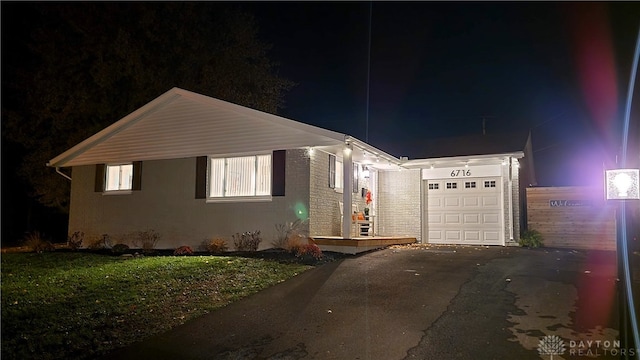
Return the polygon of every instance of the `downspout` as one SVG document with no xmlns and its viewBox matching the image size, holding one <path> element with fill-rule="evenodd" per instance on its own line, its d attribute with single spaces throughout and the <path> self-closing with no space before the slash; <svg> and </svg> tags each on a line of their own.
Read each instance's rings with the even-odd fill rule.
<svg viewBox="0 0 640 360">
<path fill-rule="evenodd" d="M 56 172 L 64 177 L 70 181 L 72 181 L 72 178 L 69 176 L 65 174 L 61 171 L 59 167 L 55 167 Z"/>
</svg>

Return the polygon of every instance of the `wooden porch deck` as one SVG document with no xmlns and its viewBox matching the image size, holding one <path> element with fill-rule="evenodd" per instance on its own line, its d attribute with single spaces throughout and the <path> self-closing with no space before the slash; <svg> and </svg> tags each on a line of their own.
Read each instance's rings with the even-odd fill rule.
<svg viewBox="0 0 640 360">
<path fill-rule="evenodd" d="M 400 236 L 370 236 L 347 238 L 336 236 L 313 236 L 309 238 L 324 251 L 330 251 L 348 254 L 355 254 L 392 245 L 409 244 L 414 243 L 418 240 L 414 237 Z"/>
</svg>

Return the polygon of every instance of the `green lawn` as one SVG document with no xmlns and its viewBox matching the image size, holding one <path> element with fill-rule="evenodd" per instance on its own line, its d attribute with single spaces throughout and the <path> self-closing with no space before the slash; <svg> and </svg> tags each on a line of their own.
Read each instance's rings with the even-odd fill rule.
<svg viewBox="0 0 640 360">
<path fill-rule="evenodd" d="M 264 259 L 214 256 L 191 256 L 185 257 L 163 256 L 145 257 L 126 260 L 119 257 L 84 253 L 19 253 L 1 254 L 1 292 L 2 359 L 87 359 L 164 331 L 270 286 L 286 280 L 311 267 L 298 264 L 285 264 Z"/>
</svg>

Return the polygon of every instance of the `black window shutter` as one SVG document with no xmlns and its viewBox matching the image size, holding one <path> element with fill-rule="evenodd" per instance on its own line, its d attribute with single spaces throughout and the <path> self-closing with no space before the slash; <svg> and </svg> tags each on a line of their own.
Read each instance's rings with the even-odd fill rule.
<svg viewBox="0 0 640 360">
<path fill-rule="evenodd" d="M 286 150 L 277 150 L 273 151 L 272 158 L 272 196 L 285 196 L 286 165 Z"/>
<path fill-rule="evenodd" d="M 201 156 L 196 158 L 196 173 L 195 196 L 196 199 L 202 199 L 206 198 L 206 192 L 207 188 L 206 183 L 207 173 L 206 175 L 207 169 L 207 156 Z"/>
<path fill-rule="evenodd" d="M 336 159 L 335 155 L 331 154 L 329 154 L 329 176 L 328 183 L 330 188 L 335 189 L 336 163 Z"/>
<path fill-rule="evenodd" d="M 98 164 L 96 165 L 95 178 L 95 187 L 94 191 L 97 192 L 102 192 L 104 191 L 105 183 L 105 164 Z"/>
<path fill-rule="evenodd" d="M 142 162 L 140 161 L 135 161 L 137 162 L 133 162 L 133 173 L 132 190 L 141 190 L 141 184 L 142 166 Z"/>
</svg>

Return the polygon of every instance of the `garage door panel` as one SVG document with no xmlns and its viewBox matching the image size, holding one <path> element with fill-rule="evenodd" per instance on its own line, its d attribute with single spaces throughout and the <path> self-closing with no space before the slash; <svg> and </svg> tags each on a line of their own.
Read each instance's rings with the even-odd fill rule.
<svg viewBox="0 0 640 360">
<path fill-rule="evenodd" d="M 457 225 L 461 224 L 461 214 L 457 213 L 448 213 L 446 214 L 445 215 L 445 225 Z"/>
<path fill-rule="evenodd" d="M 448 230 L 446 231 L 445 232 L 445 240 L 450 241 L 460 241 L 461 239 L 461 230 Z"/>
<path fill-rule="evenodd" d="M 444 204 L 445 208 L 459 207 L 460 205 L 460 198 L 456 196 L 454 196 L 456 197 L 448 196 L 444 198 Z"/>
<path fill-rule="evenodd" d="M 482 205 L 485 207 L 495 207 L 499 206 L 499 199 L 498 201 L 499 195 L 495 195 L 493 196 L 483 196 L 482 199 Z"/>
<path fill-rule="evenodd" d="M 499 214 L 495 213 L 486 213 L 482 214 L 483 223 L 486 224 L 495 225 L 499 225 Z"/>
<path fill-rule="evenodd" d="M 429 208 L 437 208 L 442 206 L 442 204 L 443 198 L 440 196 L 430 196 L 428 199 L 428 204 Z"/>
<path fill-rule="evenodd" d="M 483 235 L 484 238 L 486 242 L 498 242 L 500 239 L 500 233 L 496 231 L 485 231 Z"/>
<path fill-rule="evenodd" d="M 464 224 L 479 224 L 480 222 L 480 214 L 478 213 L 465 213 L 464 215 L 463 213 Z"/>
<path fill-rule="evenodd" d="M 429 239 L 435 241 L 440 241 L 444 240 L 443 237 L 443 231 L 437 230 L 430 230 L 429 233 Z"/>
<path fill-rule="evenodd" d="M 479 199 L 477 196 L 473 196 L 471 197 L 465 196 L 463 199 L 463 205 L 465 208 L 472 207 L 478 207 L 479 205 Z"/>
<path fill-rule="evenodd" d="M 464 241 L 467 242 L 480 241 L 480 231 L 465 231 L 464 234 Z"/>
<path fill-rule="evenodd" d="M 442 225 L 443 223 L 443 215 L 440 213 L 435 213 L 431 214 L 431 212 L 428 216 L 428 218 L 429 224 L 438 225 Z"/>
</svg>

